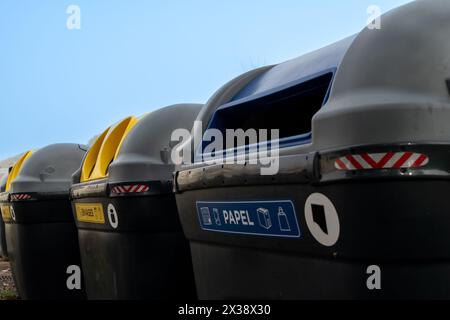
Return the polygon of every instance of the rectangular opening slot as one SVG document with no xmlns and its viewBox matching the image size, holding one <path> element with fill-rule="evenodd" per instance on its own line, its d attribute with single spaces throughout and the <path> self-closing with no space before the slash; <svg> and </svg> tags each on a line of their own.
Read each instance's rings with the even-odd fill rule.
<svg viewBox="0 0 450 320">
<path fill-rule="evenodd" d="M 333 76 L 332 71 L 315 78 L 265 96 L 248 101 L 242 102 L 236 101 L 229 105 L 225 105 L 216 111 L 210 123 L 209 128 L 220 130 L 225 138 L 227 129 L 242 129 L 245 131 L 249 129 L 269 129 L 269 134 L 268 140 L 270 140 L 270 129 L 279 129 L 280 147 L 285 142 L 292 142 L 292 140 L 298 140 L 298 144 L 309 142 L 311 137 L 311 121 L 313 117 L 326 101 Z M 264 142 L 259 137 L 259 143 Z M 238 145 L 235 147 L 243 147 Z"/>
</svg>

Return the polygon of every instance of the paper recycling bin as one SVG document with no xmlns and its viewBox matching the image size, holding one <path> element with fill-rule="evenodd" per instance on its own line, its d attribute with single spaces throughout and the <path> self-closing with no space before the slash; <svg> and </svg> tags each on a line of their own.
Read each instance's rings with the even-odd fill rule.
<svg viewBox="0 0 450 320">
<path fill-rule="evenodd" d="M 179 220 L 172 185 L 174 166 L 171 162 L 171 135 L 174 130 L 180 128 L 190 129 L 202 105 L 188 104 L 180 104 L 156 110 L 139 118 L 129 117 L 112 126 L 99 136 L 86 155 L 80 171 L 74 177 L 75 183 L 72 188 L 73 211 L 77 221 L 80 247 L 88 298 L 93 299 L 166 299 L 173 298 L 194 299 L 196 295 L 189 246 L 183 234 Z"/>
<path fill-rule="evenodd" d="M 0 203 L 0 257 L 7 258 L 7 250 L 5 234 L 5 229 L 3 219 L 1 214 L 2 206 Z M 8 175 L 4 175 L 0 181 L 0 195 L 5 192 L 6 187 L 6 183 Z M 1 204 L 1 199 L 0 202 Z"/>
<path fill-rule="evenodd" d="M 446 0 L 412 2 L 381 16 L 382 28 L 378 30 L 365 29 L 356 35 L 304 56 L 275 66 L 252 71 L 225 85 L 204 107 L 199 117 L 208 129 L 279 129 L 278 138 L 258 140 L 258 147 L 273 147 L 274 153 L 254 153 L 248 144 L 237 145 L 230 155 L 246 158 L 245 163 L 206 164 L 200 162 L 206 154 L 205 141 L 197 144 L 196 163 L 178 168 L 176 175 L 177 204 L 183 229 L 190 242 L 199 299 L 450 299 L 450 293 L 450 214 L 450 198 L 447 194 L 450 189 L 450 42 L 450 2 Z M 258 162 L 251 163 L 251 155 L 258 155 Z M 277 141 L 279 145 L 279 156 L 275 155 Z"/>
<path fill-rule="evenodd" d="M 15 283 L 19 294 L 22 299 L 58 299 L 83 299 L 85 295 L 82 280 L 80 256 L 76 228 L 72 213 L 69 195 L 72 175 L 78 169 L 85 154 L 87 147 L 76 144 L 54 144 L 40 149 L 29 155 L 19 168 L 16 163 L 11 175 L 16 172 L 16 176 L 11 178 L 10 195 L 11 206 L 10 217 L 5 223 L 8 252 Z"/>
</svg>

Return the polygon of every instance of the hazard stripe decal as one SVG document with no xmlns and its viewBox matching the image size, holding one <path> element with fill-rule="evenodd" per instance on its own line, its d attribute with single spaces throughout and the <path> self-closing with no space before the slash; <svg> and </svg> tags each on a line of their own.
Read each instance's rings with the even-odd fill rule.
<svg viewBox="0 0 450 320">
<path fill-rule="evenodd" d="M 143 193 L 149 191 L 149 186 L 141 184 L 136 184 L 134 185 L 126 185 L 116 186 L 111 189 L 112 192 L 117 194 L 136 193 Z"/>
<path fill-rule="evenodd" d="M 349 155 L 341 157 L 335 160 L 335 168 L 339 170 L 361 170 L 384 169 L 418 168 L 426 165 L 429 163 L 429 159 L 426 155 L 412 152 L 388 152 L 384 153 L 366 153 L 355 155 Z"/>
<path fill-rule="evenodd" d="M 12 194 L 11 196 L 11 200 L 14 201 L 24 200 L 28 200 L 32 198 L 32 196 L 28 194 Z"/>
</svg>

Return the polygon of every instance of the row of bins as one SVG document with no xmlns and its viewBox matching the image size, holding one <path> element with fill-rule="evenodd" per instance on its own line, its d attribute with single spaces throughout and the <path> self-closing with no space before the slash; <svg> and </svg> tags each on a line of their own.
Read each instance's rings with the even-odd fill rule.
<svg viewBox="0 0 450 320">
<path fill-rule="evenodd" d="M 356 35 L 296 59 L 247 72 L 220 88 L 205 105 L 184 104 L 163 108 L 138 118 L 128 117 L 106 129 L 89 148 L 74 144 L 55 145 L 24 154 L 11 170 L 0 195 L 0 205 L 5 226 L 7 251 L 20 295 L 27 298 L 151 299 L 323 299 L 450 298 L 449 230 L 450 217 L 446 212 L 450 205 L 448 196 L 450 121 L 450 48 L 443 40 L 450 31 L 450 2 L 442 0 L 413 2 L 383 16 L 383 29 L 375 31 L 366 29 Z M 67 288 L 69 266 L 81 266 L 82 289 L 74 291 Z M 234 137 L 231 149 L 228 141 L 220 141 L 231 129 L 242 133 L 257 129 L 257 140 L 250 142 L 252 135 Z M 195 134 L 182 144 L 172 140 L 172 134 L 181 127 Z M 171 155 L 174 149 L 186 162 L 175 165 Z M 405 44 L 415 48 L 414 54 L 405 53 Z"/>
<path fill-rule="evenodd" d="M 184 237 L 179 219 L 172 186 L 174 166 L 171 160 L 171 133 L 178 128 L 190 129 L 202 105 L 194 104 L 181 104 L 163 108 L 140 117 L 128 117 L 106 129 L 90 147 L 74 144 L 54 144 L 38 150 L 25 152 L 12 168 L 0 195 L 0 205 L 5 228 L 7 250 L 17 290 L 22 299 L 159 299 L 181 298 L 191 300 L 197 298 L 188 241 Z"/>
</svg>

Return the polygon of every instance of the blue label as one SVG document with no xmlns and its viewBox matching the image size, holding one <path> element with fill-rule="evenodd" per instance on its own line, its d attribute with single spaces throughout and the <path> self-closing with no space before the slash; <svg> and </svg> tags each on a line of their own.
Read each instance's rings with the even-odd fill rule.
<svg viewBox="0 0 450 320">
<path fill-rule="evenodd" d="M 283 201 L 254 201 L 232 202 L 205 202 L 201 201 L 197 202 L 197 209 L 200 225 L 203 230 L 228 233 L 244 234 L 265 236 L 298 238 L 301 235 L 293 203 L 288 200 Z"/>
</svg>

